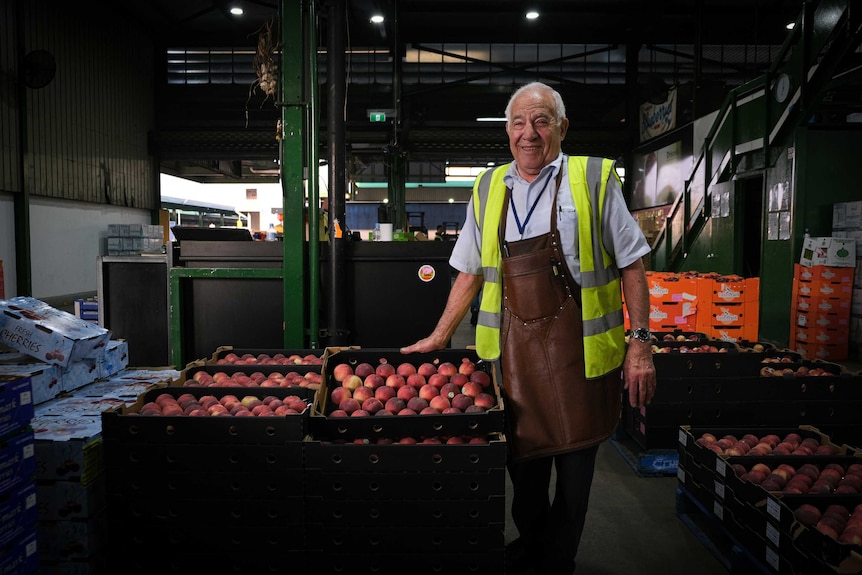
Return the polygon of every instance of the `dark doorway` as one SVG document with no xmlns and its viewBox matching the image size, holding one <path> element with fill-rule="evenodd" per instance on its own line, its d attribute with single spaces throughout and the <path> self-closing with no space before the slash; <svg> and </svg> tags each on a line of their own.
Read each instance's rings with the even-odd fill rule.
<svg viewBox="0 0 862 575">
<path fill-rule="evenodd" d="M 742 273 L 744 277 L 759 277 L 760 273 L 761 247 L 761 241 L 763 230 L 763 188 L 764 182 L 762 174 L 756 176 L 744 178 L 738 181 L 737 189 L 741 195 L 739 205 L 741 209 L 742 233 L 741 241 L 742 263 Z"/>
</svg>

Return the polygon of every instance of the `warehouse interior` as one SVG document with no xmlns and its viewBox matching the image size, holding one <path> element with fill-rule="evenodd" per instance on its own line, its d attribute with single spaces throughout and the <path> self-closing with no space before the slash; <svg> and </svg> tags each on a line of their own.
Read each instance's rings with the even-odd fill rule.
<svg viewBox="0 0 862 575">
<path fill-rule="evenodd" d="M 801 286 L 812 285 L 798 264 L 810 237 L 861 237 L 862 222 L 836 224 L 835 206 L 860 203 L 855 165 L 862 147 L 862 16 L 855 0 L 539 0 L 300 0 L 158 0 L 92 3 L 85 11 L 49 0 L 0 0 L 0 278 L 3 297 L 32 296 L 62 309 L 84 308 L 124 343 L 128 366 L 151 366 L 140 378 L 158 381 L 197 360 L 196 370 L 216 371 L 214 351 L 226 343 L 251 350 L 318 349 L 343 345 L 395 349 L 432 329 L 454 276 L 447 264 L 452 242 L 311 241 L 319 226 L 310 209 L 326 196 L 330 213 L 348 225 L 362 207 L 371 219 L 409 228 L 408 206 L 466 202 L 471 187 L 446 182 L 455 169 L 479 170 L 512 160 L 501 118 L 513 89 L 534 79 L 553 85 L 563 96 L 571 124 L 563 152 L 613 158 L 624 175 L 624 193 L 654 250 L 645 263 L 668 286 L 721 281 L 744 295 L 746 315 L 733 326 L 742 333 L 734 366 L 709 352 L 700 361 L 668 353 L 663 394 L 649 413 L 624 408 L 619 432 L 601 447 L 578 574 L 862 573 L 862 548 L 817 541 L 826 559 L 784 544 L 785 526 L 729 496 L 740 485 L 707 465 L 716 459 L 683 444 L 677 419 L 705 428 L 790 427 L 810 423 L 842 447 L 841 464 L 859 458 L 858 382 L 862 360 L 862 313 L 842 299 L 852 324 L 830 348 L 843 351 L 824 378 L 796 385 L 790 373 L 764 381 L 762 367 L 740 361 L 758 354 L 774 358 L 797 343 L 798 316 Z M 161 173 L 204 184 L 282 185 L 284 229 L 277 242 L 181 241 L 145 256 L 106 256 L 113 226 L 161 230 L 165 202 L 158 185 Z M 123 470 L 130 492 L 112 491 L 113 503 L 130 503 L 122 528 L 143 538 L 122 539 L 124 552 L 186 541 L 172 509 L 147 494 L 162 494 L 159 471 L 143 458 Z M 274 544 L 281 530 L 254 549 L 285 550 L 279 561 L 230 555 L 230 572 L 343 572 L 390 572 L 371 562 L 343 569 L 343 548 Z M 153 564 L 135 559 L 114 571 L 85 546 L 66 556 L 49 546 L 40 573 L 153 573 Z M 651 201 L 641 198 L 649 160 L 664 152 L 682 161 L 673 193 Z M 102 421 L 89 405 L 72 427 L 74 442 L 35 440 L 38 451 L 67 445 L 82 462 Z M 206 467 L 224 454 L 211 444 L 189 453 L 159 439 L 153 451 Z M 37 472 L 40 499 L 57 485 L 96 488 L 64 470 L 62 463 Z M 179 552 L 175 573 L 203 564 L 219 573 L 218 555 Z M 507 510 L 475 537 L 516 536 Z M 140 528 L 141 500 L 150 503 L 169 534 Z M 454 350 L 473 346 L 476 332 L 467 315 L 450 345 Z M 415 573 L 440 572 L 437 555 L 422 548 Z M 502 548 L 477 554 L 488 563 L 467 572 L 496 573 Z M 40 426 L 61 412 L 44 395 L 35 407 Z M 645 114 L 670 107 L 673 121 L 654 132 Z M 350 550 L 375 540 L 362 518 Z M 232 543 L 225 533 L 201 530 L 191 539 Z M 0 535 L 0 568 L 19 551 Z M 72 512 L 74 525 L 95 525 L 85 509 Z M 857 246 L 853 302 L 858 302 L 861 253 Z M 108 455 L 139 453 L 121 440 Z M 316 179 L 314 164 L 328 171 L 329 190 Z M 49 522 L 54 529 L 69 520 L 61 507 Z M 109 419 L 135 430 L 134 417 Z M 682 332 L 699 332 L 700 323 L 687 323 Z M 364 486 L 368 467 L 352 483 Z M 335 535 L 315 524 L 313 534 Z M 752 530 L 763 521 L 767 535 Z M 257 523 L 253 535 L 268 535 Z"/>
</svg>

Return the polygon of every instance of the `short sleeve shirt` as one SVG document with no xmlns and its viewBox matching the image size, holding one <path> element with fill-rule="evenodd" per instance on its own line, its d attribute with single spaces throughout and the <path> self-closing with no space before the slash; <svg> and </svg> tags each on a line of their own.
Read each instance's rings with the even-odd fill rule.
<svg viewBox="0 0 862 575">
<path fill-rule="evenodd" d="M 578 218 L 567 176 L 568 156 L 561 153 L 556 160 L 544 168 L 533 182 L 528 182 L 519 176 L 515 163 L 511 164 L 504 178 L 505 185 L 512 190 L 506 229 L 506 240 L 512 242 L 550 233 L 554 191 L 556 187 L 556 176 L 560 169 L 564 170 L 557 193 L 557 209 L 555 215 L 564 257 L 574 280 L 580 284 L 580 262 L 578 246 Z M 618 268 L 624 268 L 650 252 L 650 247 L 625 202 L 618 178 L 612 174 L 607 184 L 602 230 L 602 238 L 605 249 L 610 254 Z M 465 221 L 450 258 L 450 265 L 461 272 L 478 275 L 482 274 L 481 251 L 481 236 L 475 220 L 471 197 L 467 210 Z"/>
</svg>

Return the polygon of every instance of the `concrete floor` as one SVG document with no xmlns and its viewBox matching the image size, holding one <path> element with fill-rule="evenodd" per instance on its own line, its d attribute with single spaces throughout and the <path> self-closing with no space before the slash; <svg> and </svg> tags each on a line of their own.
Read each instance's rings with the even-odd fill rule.
<svg viewBox="0 0 862 575">
<path fill-rule="evenodd" d="M 729 573 L 728 569 L 697 536 L 677 514 L 676 495 L 679 483 L 676 476 L 643 477 L 638 475 L 621 452 L 609 441 L 600 446 L 585 529 L 578 555 L 577 575 L 715 575 Z M 469 313 L 454 336 L 451 344 L 452 348 L 463 348 L 474 345 L 474 328 L 469 325 Z M 508 515 L 509 498 L 507 497 L 506 543 L 514 539 L 519 535 Z"/>
</svg>

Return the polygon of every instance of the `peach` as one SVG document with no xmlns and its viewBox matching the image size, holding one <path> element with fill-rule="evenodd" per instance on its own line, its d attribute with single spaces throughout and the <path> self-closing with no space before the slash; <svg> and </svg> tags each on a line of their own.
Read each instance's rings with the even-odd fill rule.
<svg viewBox="0 0 862 575">
<path fill-rule="evenodd" d="M 333 404 L 338 405 L 345 399 L 352 396 L 352 392 L 348 389 L 343 387 L 336 387 L 332 389 L 330 394 L 330 398 Z"/>
<path fill-rule="evenodd" d="M 437 372 L 445 376 L 450 377 L 458 373 L 458 367 L 451 362 L 446 361 L 439 364 L 437 368 Z"/>
<path fill-rule="evenodd" d="M 406 401 L 400 398 L 396 397 L 392 397 L 385 402 L 384 406 L 385 410 L 393 414 L 397 414 L 402 410 L 406 408 Z"/>
<path fill-rule="evenodd" d="M 385 379 L 392 375 L 396 373 L 396 368 L 390 364 L 386 363 L 385 361 L 381 361 L 377 366 L 375 371 L 379 375 Z"/>
<path fill-rule="evenodd" d="M 468 376 L 461 373 L 457 373 L 449 377 L 449 383 L 452 383 L 456 385 L 462 386 L 470 381 Z"/>
<path fill-rule="evenodd" d="M 475 398 L 481 393 L 483 393 L 483 388 L 477 383 L 468 381 L 462 385 L 461 389 L 461 393 L 469 396 Z"/>
<path fill-rule="evenodd" d="M 424 408 L 428 407 L 428 401 L 418 396 L 414 397 L 407 401 L 407 408 L 417 413 L 421 412 Z"/>
<path fill-rule="evenodd" d="M 384 386 L 376 388 L 374 391 L 375 397 L 385 404 L 386 401 L 393 397 L 396 397 L 397 392 L 394 388 L 388 387 L 384 385 Z"/>
<path fill-rule="evenodd" d="M 469 407 L 473 405 L 473 398 L 469 396 L 459 393 L 452 397 L 451 402 L 452 407 L 457 409 L 462 412 Z"/>
<path fill-rule="evenodd" d="M 420 388 L 427 383 L 427 379 L 422 375 L 418 373 L 414 373 L 406 376 L 406 385 L 416 388 Z"/>
<path fill-rule="evenodd" d="M 821 513 L 819 509 L 813 505 L 809 504 L 801 504 L 794 512 L 794 518 L 800 523 L 809 527 L 814 526 L 821 519 Z"/>
<path fill-rule="evenodd" d="M 477 395 L 474 399 L 474 405 L 486 409 L 491 409 L 496 405 L 496 401 L 492 395 L 483 392 Z"/>
<path fill-rule="evenodd" d="M 376 389 L 385 385 L 385 378 L 375 373 L 372 373 L 365 377 L 363 381 L 363 385 L 372 389 Z"/>
<path fill-rule="evenodd" d="M 400 398 L 406 402 L 413 398 L 418 396 L 419 394 L 416 388 L 409 386 L 404 386 L 396 389 L 396 397 Z M 395 389 L 397 388 L 386 386 L 390 389 Z"/>
<path fill-rule="evenodd" d="M 470 381 L 472 381 L 480 384 L 484 388 L 488 388 L 491 384 L 491 376 L 486 372 L 478 369 L 471 374 L 470 375 Z"/>
<path fill-rule="evenodd" d="M 464 374 L 468 376 L 472 374 L 476 370 L 476 366 L 474 362 L 468 358 L 463 358 L 461 363 L 458 367 L 459 373 Z"/>
<path fill-rule="evenodd" d="M 443 385 L 440 389 L 439 394 L 451 400 L 455 395 L 461 394 L 461 388 L 453 383 L 448 383 Z"/>
<path fill-rule="evenodd" d="M 370 397 L 362 402 L 362 409 L 373 415 L 382 409 L 383 409 L 383 404 L 380 400 L 375 397 Z"/>
<path fill-rule="evenodd" d="M 432 363 L 426 362 L 421 364 L 417 369 L 417 373 L 421 375 L 427 379 L 429 377 L 437 372 L 437 367 Z"/>
<path fill-rule="evenodd" d="M 368 387 L 360 386 L 353 391 L 352 397 L 361 403 L 369 398 L 374 397 L 374 390 Z"/>
<path fill-rule="evenodd" d="M 440 390 L 432 384 L 426 384 L 420 388 L 418 392 L 418 396 L 427 401 L 430 401 L 432 398 L 440 395 Z"/>
<path fill-rule="evenodd" d="M 429 401 L 429 407 L 433 408 L 439 412 L 443 411 L 451 406 L 449 399 L 440 395 L 432 397 Z"/>
<path fill-rule="evenodd" d="M 359 388 L 365 386 L 362 378 L 354 374 L 350 374 L 342 380 L 342 386 L 347 388 L 353 391 Z"/>
<path fill-rule="evenodd" d="M 441 373 L 436 373 L 427 377 L 427 383 L 435 386 L 436 387 L 440 388 L 444 385 L 449 382 L 449 377 Z"/>
<path fill-rule="evenodd" d="M 404 376 L 394 373 L 393 373 L 386 377 L 385 384 L 386 386 L 393 387 L 397 389 L 406 385 L 406 381 Z"/>
<path fill-rule="evenodd" d="M 354 370 L 349 364 L 345 363 L 339 363 L 334 367 L 332 371 L 335 381 L 341 382 L 350 375 L 354 375 Z"/>
<path fill-rule="evenodd" d="M 350 414 L 361 408 L 359 402 L 351 397 L 352 398 L 347 398 L 338 404 L 338 409 L 342 410 L 348 414 Z"/>
<path fill-rule="evenodd" d="M 357 365 L 354 369 L 354 373 L 360 377 L 364 379 L 375 372 L 375 368 L 370 363 L 366 362 L 362 362 Z"/>
<path fill-rule="evenodd" d="M 412 409 L 408 408 L 404 408 L 399 411 L 396 415 L 401 416 L 408 416 L 417 415 L 417 412 Z"/>
<path fill-rule="evenodd" d="M 410 375 L 417 374 L 417 368 L 412 363 L 406 362 L 401 362 L 396 368 L 396 373 L 406 378 Z"/>
</svg>

